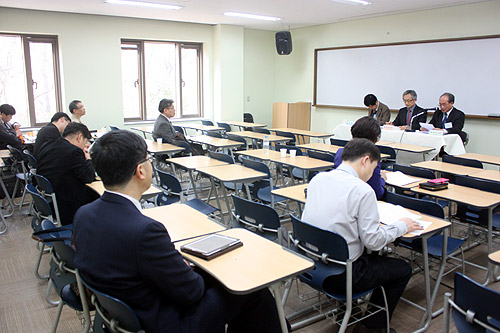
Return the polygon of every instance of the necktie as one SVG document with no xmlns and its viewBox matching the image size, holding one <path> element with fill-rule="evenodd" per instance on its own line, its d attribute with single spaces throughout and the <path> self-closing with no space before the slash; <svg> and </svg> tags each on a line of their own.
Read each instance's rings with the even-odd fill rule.
<svg viewBox="0 0 500 333">
<path fill-rule="evenodd" d="M 410 125 L 411 115 L 411 109 L 408 109 L 407 117 L 406 122 L 406 124 L 410 126 L 411 124 Z"/>
<path fill-rule="evenodd" d="M 442 123 L 442 129 L 445 129 L 445 124 L 447 120 L 447 113 L 445 113 L 444 116 Z"/>
</svg>

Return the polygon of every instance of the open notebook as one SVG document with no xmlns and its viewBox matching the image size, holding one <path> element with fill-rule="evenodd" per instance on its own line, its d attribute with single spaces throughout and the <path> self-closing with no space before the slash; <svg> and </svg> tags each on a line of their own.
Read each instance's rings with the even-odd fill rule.
<svg viewBox="0 0 500 333">
<path fill-rule="evenodd" d="M 415 235 L 419 235 L 423 233 L 432 223 L 432 222 L 422 220 L 422 216 L 415 214 L 400 206 L 384 202 L 377 202 L 380 219 L 380 222 L 390 226 L 404 217 L 407 217 L 418 222 L 423 229 L 424 230 L 417 230 L 409 233 Z"/>
<path fill-rule="evenodd" d="M 423 181 L 423 179 L 414 177 L 410 177 L 406 175 L 400 171 L 396 171 L 394 172 L 390 172 L 386 173 L 387 179 L 387 183 L 391 185 L 398 186 L 402 186 L 406 185 L 420 181 Z"/>
</svg>

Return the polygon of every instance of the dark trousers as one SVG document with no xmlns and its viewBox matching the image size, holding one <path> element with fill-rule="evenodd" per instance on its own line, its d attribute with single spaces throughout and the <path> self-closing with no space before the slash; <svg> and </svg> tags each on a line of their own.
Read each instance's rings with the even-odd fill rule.
<svg viewBox="0 0 500 333">
<path fill-rule="evenodd" d="M 390 319 L 398 302 L 404 291 L 412 273 L 410 265 L 401 259 L 382 257 L 377 254 L 364 254 L 353 263 L 352 267 L 353 271 L 352 277 L 353 281 L 353 293 L 370 289 L 380 286 L 384 287 L 386 294 L 389 310 Z M 345 287 L 346 279 L 345 274 L 335 276 L 331 276 L 325 280 L 325 290 L 340 293 L 345 293 Z M 386 314 L 382 311 L 368 318 L 363 321 L 364 326 L 368 328 L 382 328 L 386 327 Z M 374 291 L 371 297 L 371 302 L 384 307 L 384 301 L 381 289 L 377 287 Z"/>
</svg>

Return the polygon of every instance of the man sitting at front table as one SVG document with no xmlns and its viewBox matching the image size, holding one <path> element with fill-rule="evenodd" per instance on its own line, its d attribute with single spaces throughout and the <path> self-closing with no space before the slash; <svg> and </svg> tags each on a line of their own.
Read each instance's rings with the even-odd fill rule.
<svg viewBox="0 0 500 333">
<path fill-rule="evenodd" d="M 37 173 L 47 178 L 51 183 L 54 189 L 56 196 L 62 225 L 71 224 L 75 213 L 79 207 L 96 199 L 99 195 L 86 185 L 94 180 L 95 174 L 86 145 L 91 136 L 87 127 L 80 123 L 72 122 L 66 126 L 61 138 L 47 143 L 42 147 L 38 155 L 38 162 Z"/>
<path fill-rule="evenodd" d="M 150 187 L 152 179 L 152 168 L 145 141 L 137 135 L 128 131 L 118 130 L 106 134 L 97 140 L 91 151 L 92 162 L 106 189 L 101 198 L 79 209 L 75 217 L 73 239 L 76 250 L 75 264 L 85 281 L 97 289 L 120 299 L 133 308 L 145 332 L 207 332 L 224 333 L 228 323 L 227 332 L 280 332 L 280 325 L 274 299 L 267 288 L 245 295 L 235 295 L 228 292 L 217 282 L 204 277 L 194 271 L 175 248 L 164 225 L 142 214 L 139 201 L 143 192 Z"/>
<path fill-rule="evenodd" d="M 37 157 L 40 150 L 43 145 L 48 142 L 59 139 L 67 125 L 72 121 L 67 114 L 62 112 L 57 112 L 51 119 L 50 123 L 42 128 L 38 133 L 35 143 L 34 148 L 34 156 Z"/>
<path fill-rule="evenodd" d="M 376 96 L 372 94 L 369 94 L 364 97 L 364 103 L 369 109 L 368 116 L 373 117 L 377 120 L 380 126 L 381 126 L 390 121 L 390 111 L 387 105 L 384 104 L 379 101 Z"/>
<path fill-rule="evenodd" d="M 406 107 L 400 109 L 397 116 L 393 122 L 387 124 L 398 126 L 403 130 L 418 130 L 421 122 L 427 122 L 427 111 L 416 104 L 417 100 L 417 93 L 413 90 L 406 90 L 403 94 L 403 100 Z"/>
<path fill-rule="evenodd" d="M 400 259 L 378 256 L 377 251 L 404 234 L 421 228 L 418 223 L 405 217 L 393 225 L 380 225 L 376 198 L 373 189 L 365 182 L 371 177 L 380 157 L 380 152 L 373 142 L 360 138 L 353 138 L 345 147 L 342 153 L 342 163 L 337 169 L 327 172 L 320 173 L 313 178 L 308 186 L 307 199 L 302 217 L 302 221 L 326 230 L 333 231 L 344 237 L 348 245 L 349 253 L 349 258 L 353 260 L 352 269 L 353 292 L 383 286 L 386 292 L 390 315 L 391 316 L 411 276 L 411 268 L 406 262 Z M 376 332 L 386 326 L 386 312 L 380 312 L 362 321 L 364 327 L 357 327 L 358 331 L 365 332 Z M 327 277 L 324 287 L 326 291 L 345 293 L 346 279 L 345 275 Z M 372 302 L 378 305 L 384 306 L 383 294 L 379 288 L 374 291 L 371 298 Z M 370 255 L 364 252 L 365 247 L 374 252 Z"/>
<path fill-rule="evenodd" d="M 7 149 L 7 145 L 9 145 L 20 150 L 24 149 L 22 135 L 19 124 L 15 125 L 11 125 L 9 122 L 16 113 L 15 109 L 12 105 L 6 104 L 0 105 L 0 149 Z"/>
<path fill-rule="evenodd" d="M 433 116 L 429 124 L 432 124 L 436 130 L 440 130 L 444 132 L 444 134 L 457 134 L 461 137 L 462 141 L 465 141 L 465 134 L 462 130 L 464 125 L 465 119 L 465 114 L 459 110 L 454 107 L 454 102 L 455 98 L 453 94 L 449 93 L 445 93 L 440 96 L 439 103 L 439 110 L 435 111 Z M 427 131 L 427 129 L 421 128 L 422 131 Z"/>
</svg>

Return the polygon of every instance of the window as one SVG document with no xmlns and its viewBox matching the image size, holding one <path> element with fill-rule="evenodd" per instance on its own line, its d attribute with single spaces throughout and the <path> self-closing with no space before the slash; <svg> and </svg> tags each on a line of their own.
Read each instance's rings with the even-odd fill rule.
<svg viewBox="0 0 500 333">
<path fill-rule="evenodd" d="M 128 40 L 122 40 L 121 49 L 123 108 L 125 121 L 152 120 L 157 118 L 159 101 L 164 98 L 174 99 L 176 111 L 175 118 L 201 117 L 201 53 L 202 45 L 197 43 L 163 42 Z"/>
<path fill-rule="evenodd" d="M 60 75 L 59 77 L 57 36 L 45 36 L 10 34 L 0 34 L 0 104 L 8 103 L 14 106 L 16 110 L 15 121 L 20 123 L 24 127 L 41 126 L 49 122 L 54 113 L 61 110 Z"/>
</svg>

